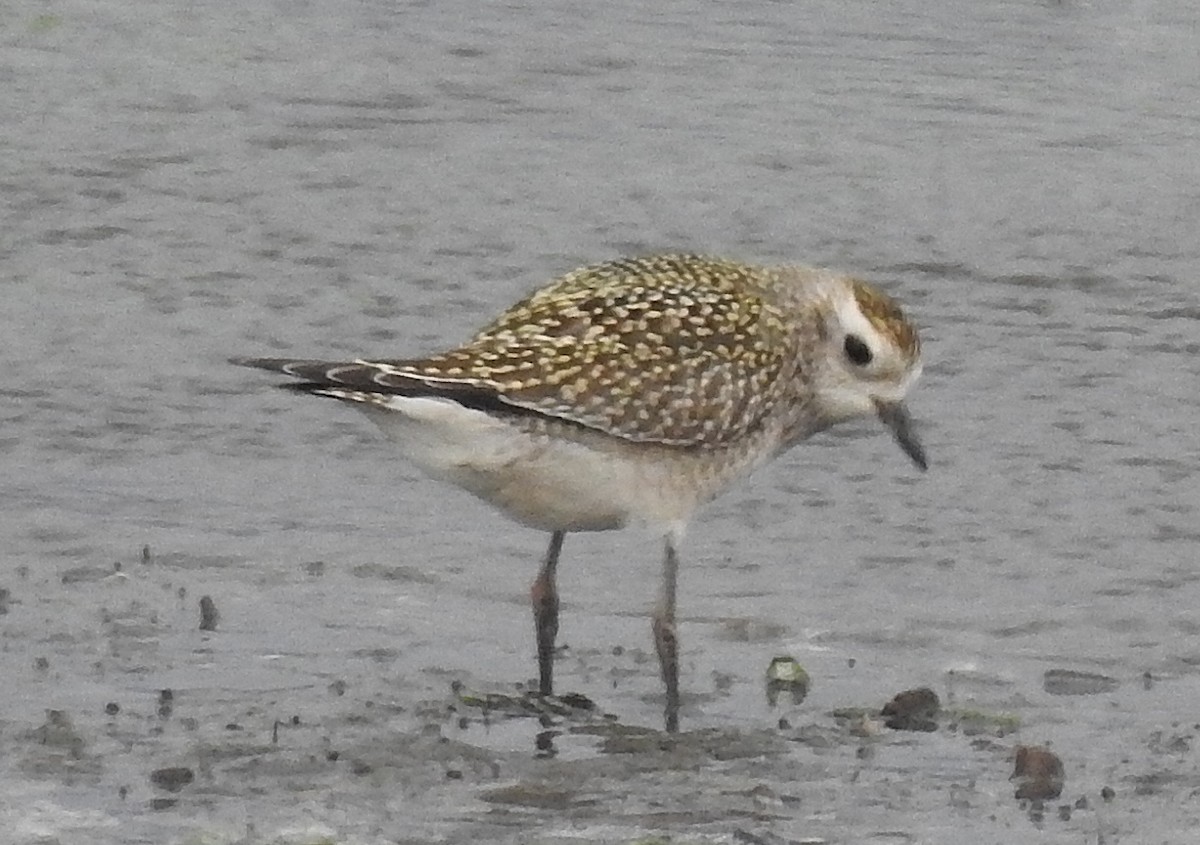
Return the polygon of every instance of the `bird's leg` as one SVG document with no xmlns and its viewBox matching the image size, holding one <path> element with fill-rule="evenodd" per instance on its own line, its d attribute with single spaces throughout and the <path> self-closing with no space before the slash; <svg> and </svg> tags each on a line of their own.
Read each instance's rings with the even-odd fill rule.
<svg viewBox="0 0 1200 845">
<path fill-rule="evenodd" d="M 531 588 L 531 601 L 535 623 L 539 676 L 539 692 L 543 695 L 553 695 L 553 665 L 555 641 L 558 628 L 559 599 L 556 584 L 556 568 L 565 535 L 565 531 L 554 531 L 540 570 Z"/>
<path fill-rule="evenodd" d="M 678 561 L 676 546 L 677 538 L 674 532 L 666 538 L 660 597 L 652 618 L 652 626 L 662 677 L 666 688 L 665 729 L 672 733 L 678 731 L 679 687 L 678 643 L 675 620 Z"/>
</svg>

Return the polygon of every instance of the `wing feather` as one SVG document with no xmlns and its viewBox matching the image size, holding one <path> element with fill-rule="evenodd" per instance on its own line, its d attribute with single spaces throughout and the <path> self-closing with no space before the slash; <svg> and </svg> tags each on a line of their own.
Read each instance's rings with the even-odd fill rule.
<svg viewBox="0 0 1200 845">
<path fill-rule="evenodd" d="M 330 387 L 365 393 L 444 396 L 474 407 L 536 414 L 571 422 L 631 441 L 693 447 L 723 447 L 756 429 L 786 393 L 798 359 L 795 336 L 773 294 L 779 280 L 768 269 L 690 256 L 661 256 L 642 259 L 626 259 L 576 270 L 518 303 L 460 347 L 424 359 L 368 360 L 340 363 L 270 359 L 238 360 L 245 365 L 281 372 L 304 381 L 295 387 L 313 392 Z"/>
</svg>

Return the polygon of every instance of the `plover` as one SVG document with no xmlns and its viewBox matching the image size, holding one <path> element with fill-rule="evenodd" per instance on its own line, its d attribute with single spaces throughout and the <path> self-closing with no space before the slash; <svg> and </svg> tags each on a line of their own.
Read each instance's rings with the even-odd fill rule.
<svg viewBox="0 0 1200 845">
<path fill-rule="evenodd" d="M 902 400 L 921 372 L 919 334 L 892 298 L 862 280 L 832 271 L 795 266 L 763 267 L 691 255 L 662 255 L 618 260 L 574 270 L 515 304 L 460 347 L 422 358 L 363 358 L 345 362 L 245 357 L 234 362 L 296 377 L 289 389 L 348 402 L 365 412 L 424 472 L 474 493 L 519 523 L 551 533 L 550 542 L 531 590 L 541 694 L 551 695 L 559 603 L 555 571 L 567 532 L 608 530 L 636 523 L 658 527 L 665 537 L 660 595 L 652 613 L 652 628 L 666 693 L 665 725 L 677 731 L 679 704 L 676 586 L 680 543 L 691 514 L 737 479 L 816 433 L 848 419 L 875 415 L 920 470 L 928 463 Z"/>
</svg>

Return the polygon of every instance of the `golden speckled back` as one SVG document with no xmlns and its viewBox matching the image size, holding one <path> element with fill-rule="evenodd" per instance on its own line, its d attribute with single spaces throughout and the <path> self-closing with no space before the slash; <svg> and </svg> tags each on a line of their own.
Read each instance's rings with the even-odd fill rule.
<svg viewBox="0 0 1200 845">
<path fill-rule="evenodd" d="M 797 359 L 795 321 L 783 312 L 770 293 L 779 280 L 767 269 L 707 258 L 669 255 L 614 261 L 574 271 L 513 306 L 462 347 L 420 361 L 373 362 L 400 377 L 457 382 L 492 391 L 507 404 L 568 420 L 633 441 L 719 447 L 738 440 L 756 427 L 787 391 Z"/>
</svg>

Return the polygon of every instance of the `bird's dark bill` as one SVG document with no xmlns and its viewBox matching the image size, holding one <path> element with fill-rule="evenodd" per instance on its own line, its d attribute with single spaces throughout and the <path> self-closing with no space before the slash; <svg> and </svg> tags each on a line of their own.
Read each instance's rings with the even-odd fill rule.
<svg viewBox="0 0 1200 845">
<path fill-rule="evenodd" d="M 901 448 L 921 470 L 926 470 L 928 465 L 924 449 L 913 430 L 912 421 L 907 409 L 902 402 L 881 402 L 876 403 L 877 411 L 879 418 L 890 431 Z"/>
</svg>

